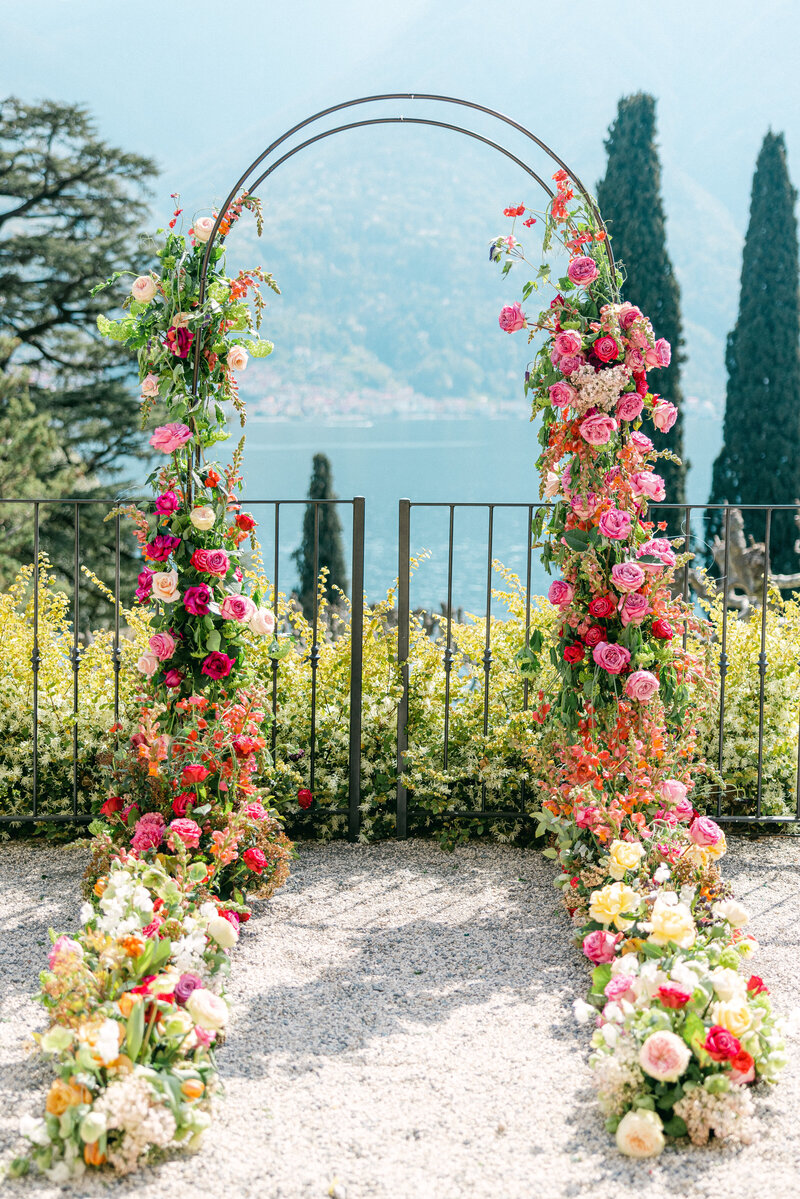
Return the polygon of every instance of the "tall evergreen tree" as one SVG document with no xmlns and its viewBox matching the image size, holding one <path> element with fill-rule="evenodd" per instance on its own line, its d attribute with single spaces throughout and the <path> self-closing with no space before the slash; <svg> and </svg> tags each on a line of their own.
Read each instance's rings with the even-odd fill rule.
<svg viewBox="0 0 800 1199">
<path fill-rule="evenodd" d="M 655 97 L 642 93 L 620 98 L 616 117 L 605 142 L 608 158 L 605 176 L 597 185 L 597 199 L 600 211 L 608 226 L 616 258 L 623 265 L 625 274 L 624 297 L 642 309 L 651 319 L 657 336 L 666 338 L 672 346 L 672 359 L 669 368 L 657 372 L 658 378 L 654 383 L 662 397 L 677 406 L 678 418 L 669 435 L 657 434 L 654 439 L 659 448 L 666 448 L 679 457 L 683 456 L 683 420 L 680 376 L 683 341 L 679 286 L 666 246 L 666 222 L 661 190 L 661 170 L 656 141 Z M 658 469 L 665 481 L 667 502 L 683 503 L 685 499 L 685 465 L 661 459 Z M 669 523 L 676 531 L 680 522 L 674 519 Z"/>
<path fill-rule="evenodd" d="M 331 503 L 316 504 L 307 504 L 304 516 L 302 542 L 293 555 L 299 571 L 299 597 L 306 619 L 311 619 L 319 574 L 323 569 L 327 570 L 325 592 L 328 601 L 335 604 L 338 600 L 336 588 L 346 591 L 347 587 L 341 524 L 336 505 Z M 308 494 L 309 500 L 331 500 L 337 498 L 333 490 L 332 464 L 324 453 L 314 454 Z M 318 548 L 315 574 L 315 523 L 317 527 Z M 319 514 L 315 519 L 315 509 Z"/>
<path fill-rule="evenodd" d="M 99 335 L 95 321 L 126 294 L 125 282 L 92 298 L 91 288 L 121 268 L 131 269 L 131 247 L 147 211 L 145 200 L 147 181 L 157 173 L 154 161 L 114 148 L 101 140 L 85 108 L 49 102 L 31 106 L 11 97 L 0 103 L 0 334 L 6 334 L 0 354 L 0 372 L 22 362 L 29 370 L 30 396 L 39 411 L 47 413 L 61 449 L 50 465 L 55 476 L 67 462 L 81 467 L 85 487 L 122 469 L 122 460 L 138 450 L 138 401 L 130 384 L 130 366 L 124 350 Z M 150 264 L 143 253 L 140 267 Z"/>
<path fill-rule="evenodd" d="M 798 238 L 795 211 L 796 192 L 790 181 L 783 134 L 769 132 L 762 143 L 753 177 L 749 223 L 743 251 L 738 319 L 727 340 L 726 363 L 728 373 L 723 446 L 714 465 L 710 503 L 789 503 L 800 498 L 800 301 L 798 290 Z M 799 562 L 793 548 L 797 533 L 791 513 L 774 513 L 770 538 L 770 565 L 777 574 L 796 571 Z M 766 521 L 762 513 L 743 511 L 745 533 L 763 541 Z M 708 533 L 720 532 L 720 514 L 709 513 Z"/>
</svg>

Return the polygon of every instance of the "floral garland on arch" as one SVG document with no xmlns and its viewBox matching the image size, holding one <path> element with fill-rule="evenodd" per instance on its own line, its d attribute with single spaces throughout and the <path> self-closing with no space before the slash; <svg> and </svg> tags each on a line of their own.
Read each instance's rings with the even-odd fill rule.
<svg viewBox="0 0 800 1199">
<path fill-rule="evenodd" d="M 231 402 L 246 422 L 235 379 L 251 357 L 265 357 L 273 347 L 257 336 L 263 305 L 259 283 L 278 289 L 261 269 L 228 277 L 224 270 L 224 237 L 246 207 L 261 219 L 257 201 L 245 195 L 226 213 L 210 255 L 206 297 L 200 302 L 200 269 L 215 217 L 196 218 L 187 238 L 175 231 L 181 211 L 177 206 L 157 252 L 159 269 L 134 280 L 122 320 L 97 319 L 102 333 L 129 346 L 138 356 L 144 425 L 156 409 L 163 418 L 149 442 L 165 459 L 149 478 L 155 501 L 125 511 L 134 519 L 144 561 L 135 595 L 153 629 L 148 651 L 138 661 L 143 685 L 128 729 L 116 725 L 107 759 L 110 792 L 92 824 L 92 854 L 85 880 L 80 932 L 53 939 L 39 994 L 51 1024 L 36 1040 L 56 1071 L 42 1117 L 24 1116 L 20 1128 L 31 1144 L 30 1153 L 11 1164 L 12 1175 L 34 1167 L 57 1183 L 106 1164 L 119 1173 L 130 1172 L 164 1148 L 195 1147 L 210 1119 L 211 1100 L 218 1086 L 214 1052 L 224 1037 L 229 1012 L 223 982 L 242 924 L 250 918 L 245 893 L 269 895 L 287 879 L 291 845 L 257 781 L 266 751 L 267 699 L 247 661 L 253 639 L 274 636 L 274 618 L 258 589 L 248 594 L 241 550 L 257 524 L 238 502 L 243 437 L 228 467 L 206 458 L 228 435 L 223 402 Z M 199 386 L 193 395 L 193 356 L 199 347 Z"/>
<path fill-rule="evenodd" d="M 723 880 L 718 863 L 727 849 L 723 829 L 691 803 L 695 780 L 706 769 L 697 756 L 697 707 L 709 701 L 711 685 L 701 646 L 705 632 L 691 610 L 671 594 L 675 568 L 688 560 L 648 511 L 649 502 L 664 499 L 664 482 L 655 470 L 660 452 L 640 428 L 644 411 L 661 432 L 673 426 L 677 411 L 651 388 L 647 374 L 670 364 L 670 347 L 636 306 L 622 300 L 603 244 L 606 234 L 589 203 L 578 200 L 566 171 L 555 173 L 557 193 L 544 216 L 543 250 L 560 241 L 571 258 L 565 276 L 552 285 L 547 262 L 522 289 L 522 300 L 501 309 L 500 328 L 545 335 L 524 384 L 540 422 L 541 497 L 554 502 L 534 519 L 533 538 L 544 536 L 543 562 L 558 573 L 548 593 L 562 620 L 549 653 L 556 676 L 555 697 L 533 714 L 549 728 L 551 755 L 542 772 L 543 803 L 538 831 L 550 835 L 549 855 L 561 868 L 556 881 L 592 969 L 589 1000 L 576 1002 L 577 1019 L 595 1024 L 590 1061 L 602 1111 L 622 1153 L 643 1158 L 661 1153 L 667 1135 L 705 1144 L 710 1135 L 747 1142 L 752 1136 L 751 1083 L 774 1081 L 785 1062 L 780 1023 L 772 1013 L 767 985 L 745 966 L 757 945 L 746 931 L 748 913 Z M 506 273 L 526 259 L 513 233 L 492 241 L 489 255 Z M 556 294 L 535 320 L 521 307 L 537 289 L 550 286 Z M 523 673 L 537 673 L 541 633 L 517 655 Z M 526 212 L 520 204 L 504 211 L 514 221 Z"/>
</svg>

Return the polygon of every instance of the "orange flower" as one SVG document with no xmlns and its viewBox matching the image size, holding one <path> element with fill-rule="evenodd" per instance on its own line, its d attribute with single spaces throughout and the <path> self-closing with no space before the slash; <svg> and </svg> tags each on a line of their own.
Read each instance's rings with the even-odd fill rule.
<svg viewBox="0 0 800 1199">
<path fill-rule="evenodd" d="M 144 939 L 134 934 L 130 934 L 119 939 L 119 945 L 128 956 L 136 960 L 144 951 L 146 943 Z"/>
<path fill-rule="evenodd" d="M 127 1019 L 133 1009 L 140 1000 L 140 996 L 137 994 L 135 995 L 130 992 L 125 992 L 120 997 L 118 1001 L 119 1010 L 122 1016 Z"/>
<path fill-rule="evenodd" d="M 105 1163 L 106 1158 L 99 1148 L 99 1140 L 84 1145 L 83 1156 L 84 1154 L 84 1160 L 87 1165 L 97 1167 L 101 1166 Z"/>
<path fill-rule="evenodd" d="M 181 1091 L 184 1096 L 191 1101 L 197 1100 L 203 1095 L 205 1088 L 203 1083 L 198 1079 L 188 1079 L 181 1084 Z"/>
</svg>

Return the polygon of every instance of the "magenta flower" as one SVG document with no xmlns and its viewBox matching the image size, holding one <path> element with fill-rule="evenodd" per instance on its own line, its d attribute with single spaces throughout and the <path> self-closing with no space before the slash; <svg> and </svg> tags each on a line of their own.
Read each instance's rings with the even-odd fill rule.
<svg viewBox="0 0 800 1199">
<path fill-rule="evenodd" d="M 230 673 L 235 660 L 227 655 L 218 651 L 212 651 L 205 659 L 201 668 L 201 672 L 211 678 L 217 680 L 227 677 Z"/>
<path fill-rule="evenodd" d="M 149 812 L 142 816 L 136 823 L 134 833 L 131 840 L 132 847 L 140 852 L 155 848 L 160 845 L 163 838 L 165 823 L 164 817 L 159 812 Z"/>
<path fill-rule="evenodd" d="M 138 576 L 138 585 L 136 591 L 136 599 L 141 603 L 147 602 L 151 594 L 153 574 L 149 569 L 143 569 Z"/>
<path fill-rule="evenodd" d="M 211 590 L 207 584 L 203 583 L 195 586 L 191 586 L 186 589 L 183 596 L 184 607 L 192 614 L 202 616 L 208 614 L 209 610 L 209 604 L 212 598 L 212 594 Z"/>
<path fill-rule="evenodd" d="M 164 516 L 171 516 L 178 508 L 180 503 L 177 494 L 172 490 L 168 490 L 157 497 L 155 504 L 155 510 L 157 514 Z"/>
<path fill-rule="evenodd" d="M 167 560 L 172 552 L 177 549 L 181 542 L 181 538 L 172 536 L 167 534 L 159 534 L 149 543 L 144 548 L 144 555 L 154 561 L 162 562 Z"/>
</svg>

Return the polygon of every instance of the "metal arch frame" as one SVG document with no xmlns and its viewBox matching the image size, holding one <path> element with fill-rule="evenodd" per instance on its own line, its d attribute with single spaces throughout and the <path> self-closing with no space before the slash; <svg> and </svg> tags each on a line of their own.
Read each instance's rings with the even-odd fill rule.
<svg viewBox="0 0 800 1199">
<path fill-rule="evenodd" d="M 204 299 L 209 260 L 222 222 L 230 206 L 255 170 L 281 145 L 301 130 L 331 114 L 365 104 L 395 100 L 425 101 L 452 104 L 487 114 L 521 133 L 540 148 L 561 168 L 565 170 L 577 187 L 601 228 L 605 231 L 605 225 L 596 203 L 580 179 L 552 149 L 529 129 L 500 112 L 475 102 L 454 97 L 423 93 L 387 93 L 357 98 L 328 107 L 306 118 L 285 132 L 252 161 L 234 185 L 220 209 L 207 242 L 201 266 L 199 294 L 200 304 Z M 519 166 L 541 186 L 549 197 L 554 193 L 531 168 L 509 150 L 481 134 L 454 124 L 429 119 L 400 116 L 368 119 L 352 122 L 315 134 L 287 152 L 263 171 L 247 190 L 250 195 L 279 166 L 310 145 L 346 130 L 382 124 L 418 124 L 448 129 L 470 137 L 496 150 Z M 194 353 L 192 394 L 197 395 L 200 365 L 199 344 Z M 603 243 L 613 280 L 615 276 L 615 265 L 610 240 L 607 236 Z"/>
</svg>

